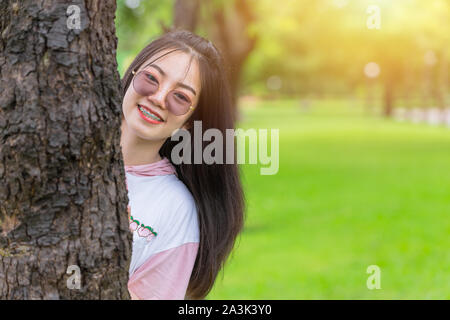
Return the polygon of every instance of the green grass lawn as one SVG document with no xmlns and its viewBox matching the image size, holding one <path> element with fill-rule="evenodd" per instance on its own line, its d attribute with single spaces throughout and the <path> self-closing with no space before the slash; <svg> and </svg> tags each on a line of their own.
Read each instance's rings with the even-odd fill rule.
<svg viewBox="0 0 450 320">
<path fill-rule="evenodd" d="M 268 176 L 260 175 L 260 165 L 243 165 L 243 181 L 248 205 L 246 225 L 232 256 L 207 299 L 450 299 L 450 128 L 396 122 L 364 114 L 362 109 L 345 101 L 314 101 L 309 112 L 301 111 L 297 101 L 269 101 L 253 107 L 243 107 L 242 128 L 278 128 L 280 137 L 279 170 L 276 175 Z M 366 285 L 368 275 L 365 271 L 369 265 L 378 265 L 381 270 L 381 289 L 369 290 Z"/>
</svg>

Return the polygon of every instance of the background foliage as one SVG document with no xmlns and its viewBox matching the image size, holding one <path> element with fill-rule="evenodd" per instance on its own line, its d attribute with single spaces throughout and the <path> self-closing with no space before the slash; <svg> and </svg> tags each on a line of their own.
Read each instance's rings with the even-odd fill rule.
<svg viewBox="0 0 450 320">
<path fill-rule="evenodd" d="M 245 230 L 232 257 L 208 298 L 213 299 L 419 299 L 450 298 L 450 211 L 449 128 L 441 125 L 395 121 L 395 108 L 449 108 L 450 1 L 444 0 L 295 0 L 257 0 L 250 2 L 253 16 L 242 32 L 257 36 L 257 41 L 243 64 L 237 93 L 239 97 L 240 126 L 244 128 L 278 128 L 280 132 L 280 170 L 275 176 L 260 176 L 260 166 L 243 165 L 243 178 L 248 204 L 248 219 Z M 116 22 L 119 46 L 117 55 L 121 74 L 141 48 L 173 23 L 175 1 L 119 1 Z M 198 34 L 213 39 L 214 17 L 204 1 L 200 1 Z M 373 263 L 382 269 L 381 290 L 368 290 L 366 268 Z M 381 29 L 369 29 L 366 24 L 369 4 L 380 7 Z M 363 69 L 370 62 L 375 62 L 381 70 L 376 78 L 368 78 Z M 207 2 L 228 11 L 235 10 L 238 0 Z M 139 3 L 135 10 L 128 6 Z"/>
</svg>

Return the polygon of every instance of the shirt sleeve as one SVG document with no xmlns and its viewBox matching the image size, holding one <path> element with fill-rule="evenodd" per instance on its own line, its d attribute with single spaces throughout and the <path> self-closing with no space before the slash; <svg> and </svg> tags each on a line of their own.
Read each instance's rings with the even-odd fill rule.
<svg viewBox="0 0 450 320">
<path fill-rule="evenodd" d="M 140 299 L 149 300 L 184 300 L 186 292 L 197 254 L 199 242 L 189 242 L 173 248 L 162 251 L 151 256 L 133 273 L 128 282 L 128 290 Z"/>
</svg>

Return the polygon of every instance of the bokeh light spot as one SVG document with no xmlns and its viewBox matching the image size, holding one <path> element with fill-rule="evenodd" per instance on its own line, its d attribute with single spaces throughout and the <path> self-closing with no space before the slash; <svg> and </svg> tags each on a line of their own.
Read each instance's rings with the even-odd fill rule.
<svg viewBox="0 0 450 320">
<path fill-rule="evenodd" d="M 378 64 L 374 62 L 370 62 L 366 64 L 364 68 L 364 73 L 367 77 L 372 78 L 377 78 L 380 73 L 380 68 Z"/>
<path fill-rule="evenodd" d="M 272 75 L 274 76 L 270 76 L 267 80 L 266 85 L 269 90 L 278 90 L 280 89 L 282 85 L 282 81 L 280 77 L 276 75 Z"/>
</svg>

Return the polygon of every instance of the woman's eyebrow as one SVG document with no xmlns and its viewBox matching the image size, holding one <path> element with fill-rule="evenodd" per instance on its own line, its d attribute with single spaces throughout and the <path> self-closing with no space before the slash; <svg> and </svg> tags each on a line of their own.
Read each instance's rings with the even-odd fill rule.
<svg viewBox="0 0 450 320">
<path fill-rule="evenodd" d="M 196 95 L 196 91 L 191 87 L 183 83 L 179 82 L 177 82 L 177 85 L 184 88 L 189 90 L 193 92 L 194 95 Z M 166 76 L 166 74 L 160 67 L 155 64 L 150 64 L 149 66 L 154 68 L 158 70 L 158 71 L 162 76 Z"/>
</svg>

